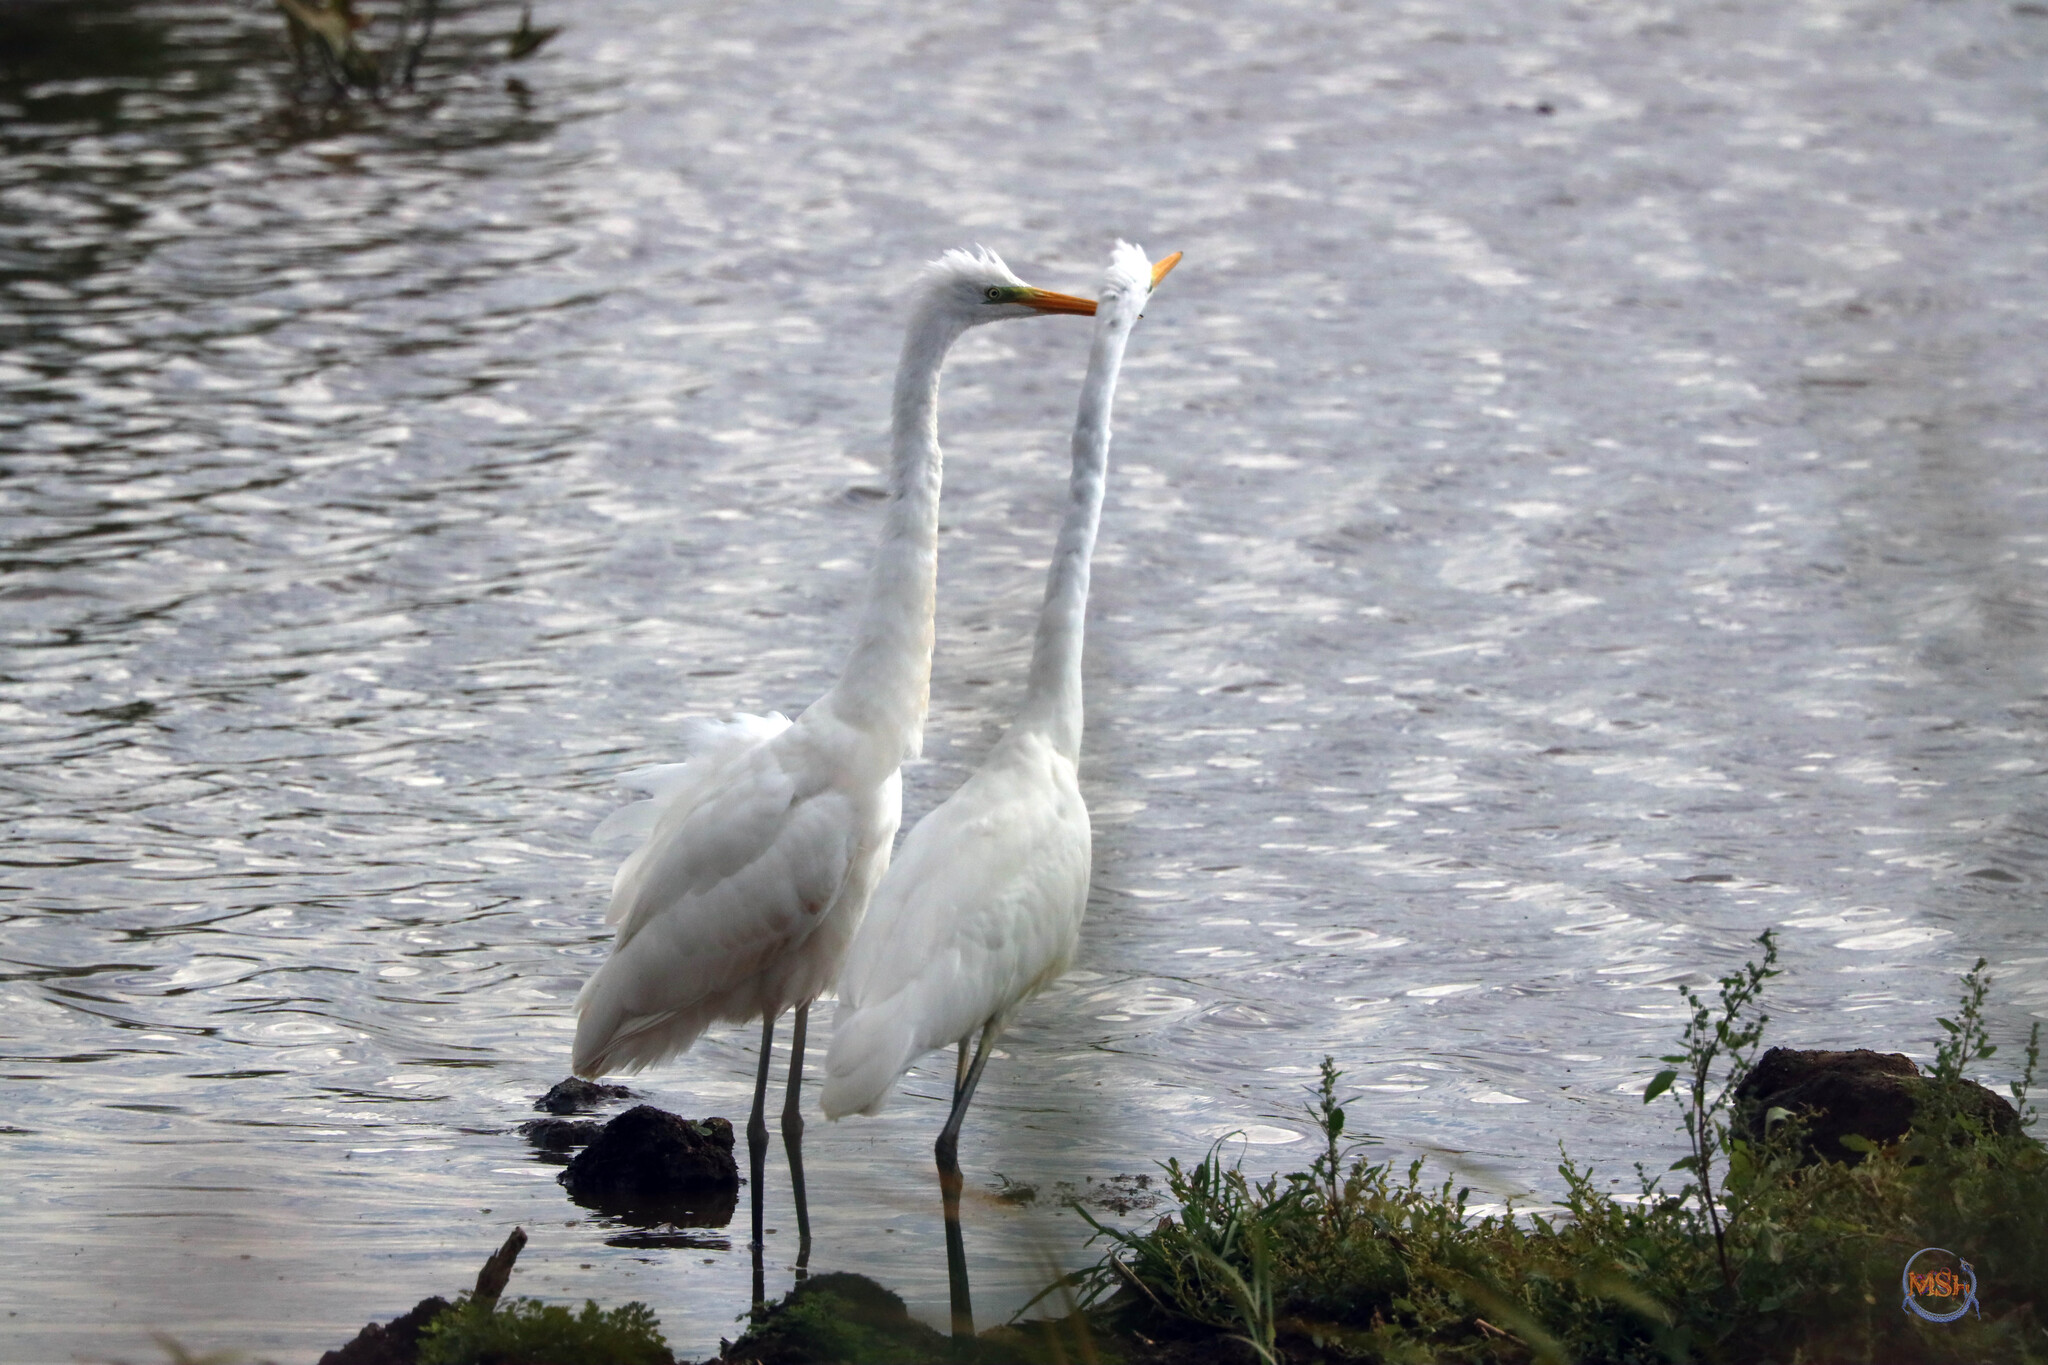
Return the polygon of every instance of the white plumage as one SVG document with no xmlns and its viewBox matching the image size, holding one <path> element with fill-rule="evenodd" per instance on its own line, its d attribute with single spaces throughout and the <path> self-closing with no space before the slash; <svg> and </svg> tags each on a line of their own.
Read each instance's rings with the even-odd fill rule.
<svg viewBox="0 0 2048 1365">
<path fill-rule="evenodd" d="M 811 1000 L 827 986 L 896 831 L 901 809 L 896 767 L 839 718 L 815 703 L 795 725 L 780 716 L 738 718 L 703 730 L 688 762 L 639 770 L 623 780 L 651 794 L 606 821 L 645 825 L 648 837 L 619 867 L 607 921 L 618 926 L 611 956 L 581 993 L 574 1065 L 580 1075 L 633 1072 L 687 1049 L 712 1022 L 754 1020 Z"/>
<path fill-rule="evenodd" d="M 914 302 L 893 392 L 891 468 L 883 531 L 853 647 L 838 681 L 792 723 L 778 715 L 698 724 L 686 762 L 637 770 L 626 781 L 649 796 L 606 820 L 603 830 L 644 836 L 615 878 L 608 920 L 618 926 L 611 954 L 579 995 L 573 1069 L 583 1076 L 638 1070 L 687 1049 L 712 1022 L 764 1019 L 762 1055 L 749 1134 L 756 1246 L 760 1242 L 762 1109 L 774 1019 L 796 1006 L 790 1090 L 782 1121 L 807 1242 L 797 1141 L 802 1125 L 796 1102 L 807 1006 L 831 981 L 888 856 L 900 819 L 900 763 L 920 750 L 932 651 L 941 455 L 937 440 L 937 391 L 944 355 L 968 328 L 986 322 L 1051 313 L 1093 313 L 1093 302 L 1028 287 L 986 250 L 948 253 L 927 268 Z"/>
<path fill-rule="evenodd" d="M 925 1053 L 960 1042 L 992 1022 L 998 1032 L 1016 1007 L 1066 971 L 1075 950 L 1090 882 L 1091 836 L 1088 814 L 1078 788 L 1075 758 L 1037 732 L 1013 728 L 969 781 L 912 830 L 885 878 L 841 976 L 838 1014 L 827 1058 L 822 1104 L 827 1117 L 880 1112 L 899 1077 Z"/>
<path fill-rule="evenodd" d="M 1120 242 L 1107 274 L 1073 440 L 1070 501 L 1053 558 L 1021 713 L 978 771 L 913 829 L 881 883 L 840 975 L 838 1010 L 821 1101 L 828 1117 L 879 1111 L 900 1074 L 928 1050 L 961 1043 L 983 1029 L 982 1053 L 1019 1005 L 1067 970 L 1076 949 L 1090 878 L 1091 833 L 1077 778 L 1082 725 L 1081 656 L 1089 573 L 1107 473 L 1110 407 L 1126 341 L 1152 285 L 1179 259 L 1176 253 L 1154 270 L 1139 249 Z M 971 1081 L 963 1077 L 955 1118 L 971 1096 Z"/>
<path fill-rule="evenodd" d="M 839 1005 L 821 1100 L 828 1117 L 879 1110 L 898 1077 L 924 1053 L 957 1041 L 959 1052 L 951 1111 L 935 1145 L 944 1208 L 955 1339 L 973 1337 L 973 1318 L 959 1215 L 958 1133 L 993 1044 L 1015 1008 L 1065 971 L 1075 953 L 1090 880 L 1091 831 L 1077 776 L 1082 727 L 1081 657 L 1091 560 L 1107 478 L 1111 404 L 1126 342 L 1149 290 L 1179 259 L 1178 252 L 1153 268 L 1139 249 L 1119 242 L 1106 277 L 1073 439 L 1069 505 L 1056 543 L 1020 715 L 977 772 L 914 828 L 874 893 L 873 908 L 849 951 L 838 982 Z M 980 1038 L 970 1066 L 967 1042 L 979 1028 Z"/>
<path fill-rule="evenodd" d="M 599 831 L 645 836 L 617 873 L 607 921 L 619 926 L 611 955 L 579 995 L 574 1070 L 583 1076 L 637 1070 L 688 1048 L 712 1021 L 743 1021 L 810 1000 L 828 985 L 895 835 L 900 816 L 899 765 L 919 750 L 927 698 L 935 602 L 936 520 L 943 464 L 936 438 L 938 380 L 945 353 L 965 330 L 981 323 L 1051 312 L 1093 312 L 1093 303 L 1026 287 L 994 253 L 951 251 L 927 268 L 915 301 L 894 391 L 890 500 L 855 645 L 840 679 L 793 724 L 779 715 L 696 723 L 685 763 L 639 769 L 623 780 L 649 796 L 608 818 Z"/>
</svg>

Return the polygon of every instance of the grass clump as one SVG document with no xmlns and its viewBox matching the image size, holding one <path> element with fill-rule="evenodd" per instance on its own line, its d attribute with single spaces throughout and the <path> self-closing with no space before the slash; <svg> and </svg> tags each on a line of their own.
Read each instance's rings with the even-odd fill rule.
<svg viewBox="0 0 2048 1365">
<path fill-rule="evenodd" d="M 1163 1167 L 1178 1212 L 1145 1232 L 1123 1232 L 1084 1216 L 1111 1245 L 1101 1262 L 1071 1280 L 1110 1337 L 1161 1344 L 1231 1337 L 1241 1358 L 1261 1362 L 1701 1362 L 2048 1362 L 2048 1151 L 2024 1129 L 2035 1117 L 2027 1101 L 2039 1056 L 2039 1025 L 2028 1039 L 2025 1072 L 2011 1087 L 2023 1123 L 1999 1132 L 1954 1096 L 1970 1065 L 1993 1054 L 1983 1015 L 1983 962 L 1971 972 L 1909 1133 L 1895 1144 L 1861 1143 L 1859 1165 L 1806 1160 L 1799 1119 L 1782 1111 L 1747 1116 L 1734 1096 L 1763 1038 L 1762 990 L 1775 971 L 1776 942 L 1764 934 L 1761 959 L 1722 979 L 1718 1000 L 1685 991 L 1692 1010 L 1676 1051 L 1644 1092 L 1646 1104 L 1667 1097 L 1679 1107 L 1687 1154 L 1657 1177 L 1638 1166 L 1635 1194 L 1610 1195 L 1561 1149 L 1562 1214 L 1470 1216 L 1466 1189 L 1423 1182 L 1423 1164 L 1371 1160 L 1369 1135 L 1350 1136 L 1340 1072 L 1328 1057 L 1308 1108 L 1324 1142 L 1307 1170 L 1255 1181 L 1212 1149 L 1198 1163 Z M 1907 1259 L 1923 1246 L 1953 1249 L 1976 1266 L 1981 1314 L 1933 1324 L 1904 1311 L 1900 1281 Z"/>
<path fill-rule="evenodd" d="M 645 1304 L 635 1301 L 607 1311 L 587 1300 L 580 1312 L 524 1298 L 496 1305 L 467 1297 L 429 1323 L 420 1336 L 419 1365 L 673 1365 L 673 1357 L 660 1332 L 658 1320 Z"/>
</svg>

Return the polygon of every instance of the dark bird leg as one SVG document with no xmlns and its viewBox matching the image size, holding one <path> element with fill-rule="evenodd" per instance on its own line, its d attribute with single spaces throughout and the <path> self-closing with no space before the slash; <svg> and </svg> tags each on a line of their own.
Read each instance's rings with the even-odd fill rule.
<svg viewBox="0 0 2048 1365">
<path fill-rule="evenodd" d="M 753 1300 L 758 1306 L 764 1299 L 763 1243 L 764 1239 L 764 1171 L 768 1134 L 765 1118 L 765 1099 L 772 1053 L 772 1040 L 775 1016 L 771 1014 L 764 1018 L 754 1103 L 747 1130 L 751 1190 L 753 1283 Z"/>
<path fill-rule="evenodd" d="M 808 1017 L 810 1001 L 796 1007 L 793 1020 L 792 1052 L 781 1122 L 781 1130 L 790 1168 L 799 1236 L 799 1248 L 795 1268 L 797 1280 L 806 1278 L 811 1239 L 801 1147 L 804 1124 L 801 1112 L 800 1094 Z"/>
<path fill-rule="evenodd" d="M 966 1037 L 960 1040 L 953 1105 L 950 1116 L 936 1143 L 935 1152 L 940 1175 L 947 1246 L 953 1335 L 957 1340 L 974 1338 L 973 1318 L 959 1210 L 963 1179 L 957 1160 L 958 1136 L 968 1107 L 988 1059 L 997 1028 L 993 1020 L 984 1026 L 970 1067 Z"/>
</svg>

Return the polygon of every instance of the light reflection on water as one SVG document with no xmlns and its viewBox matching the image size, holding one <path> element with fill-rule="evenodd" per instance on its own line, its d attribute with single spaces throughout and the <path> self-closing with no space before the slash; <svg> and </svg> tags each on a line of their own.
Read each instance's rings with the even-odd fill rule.
<svg viewBox="0 0 2048 1365">
<path fill-rule="evenodd" d="M 875 304 L 940 247 L 983 239 L 1050 286 L 1085 288 L 1116 233 L 1189 254 L 1132 348 L 1096 590 L 1086 783 L 1097 826 L 1097 886 L 1080 968 L 1022 1017 L 984 1085 L 962 1158 L 983 1185 L 1099 1181 L 1240 1131 L 1252 1166 L 1301 1160 L 1294 1104 L 1325 1051 L 1366 1091 L 1363 1126 L 1498 1195 L 1549 1191 L 1556 1135 L 1610 1168 L 1672 1137 L 1634 1098 L 1677 1017 L 1674 983 L 1725 971 L 1763 925 L 1783 926 L 1790 974 L 1773 988 L 1779 1040 L 1921 1050 L 1959 964 L 1991 956 L 2005 1033 L 2048 1006 L 2029 908 L 2043 874 L 2040 307 L 2033 87 L 2048 25 L 2006 9 L 1904 11 L 1866 22 L 1841 3 L 1670 17 L 1653 8 L 1404 3 L 1365 16 L 1255 7 L 1207 16 L 1126 11 L 588 8 L 511 89 L 484 49 L 509 7 L 458 8 L 417 102 L 325 118 L 286 113 L 270 16 L 193 2 L 18 8 L 25 33 L 83 31 L 94 65 L 28 43 L 0 93 L 0 413 L 7 899 L 0 916 L 5 1359 L 136 1352 L 143 1332 L 303 1356 L 468 1278 L 513 1221 L 535 1230 L 515 1290 L 651 1302 L 685 1355 L 706 1353 L 746 1303 L 745 1258 L 712 1234 L 673 1244 L 573 1208 L 511 1130 L 566 1065 L 570 998 L 599 956 L 608 855 L 585 842 L 623 769 L 668 755 L 685 716 L 802 706 L 835 668 L 872 535 L 896 312 Z M 928 760 L 909 774 L 912 819 L 971 768 L 1014 706 L 1056 507 L 1081 336 L 1052 322 L 969 340 L 947 373 L 944 586 Z M 883 1120 L 811 1128 L 818 1268 L 862 1267 L 937 1319 L 945 1292 L 928 1150 L 949 1076 L 936 1060 Z M 1071 1216 L 987 1200 L 969 1208 L 980 1311 L 996 1316 L 1081 1252 Z M 685 1114 L 743 1110 L 752 1042 L 736 1030 L 641 1087 Z"/>
</svg>

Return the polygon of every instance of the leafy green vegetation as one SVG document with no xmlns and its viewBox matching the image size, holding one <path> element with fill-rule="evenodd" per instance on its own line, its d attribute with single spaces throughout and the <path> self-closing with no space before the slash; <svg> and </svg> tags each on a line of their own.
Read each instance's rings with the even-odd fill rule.
<svg viewBox="0 0 2048 1365">
<path fill-rule="evenodd" d="M 1683 1122 L 1692 1153 L 1672 1166 L 1691 1177 L 1676 1197 L 1682 1202 L 1691 1199 L 1708 1222 L 1725 1282 L 1733 1284 L 1733 1271 L 1727 1256 L 1726 1232 L 1716 1200 L 1711 1196 L 1714 1158 L 1729 1151 L 1724 1140 L 1734 1084 L 1751 1066 L 1769 1016 L 1759 1012 L 1748 1018 L 1768 978 L 1777 975 L 1774 932 L 1766 930 L 1758 940 L 1764 951 L 1763 964 L 1746 963 L 1742 970 L 1721 980 L 1719 1016 L 1689 985 L 1679 987 L 1692 1013 L 1681 1036 L 1682 1052 L 1660 1058 L 1676 1067 L 1659 1072 L 1644 1091 L 1644 1103 L 1651 1103 L 1672 1086 L 1682 1069 L 1689 1084 L 1681 1097 L 1684 1107 Z M 1725 1058 L 1724 1084 L 1714 1085 L 1715 1067 Z"/>
<path fill-rule="evenodd" d="M 1969 1066 L 1994 1054 L 1981 1009 L 1987 988 L 1981 960 L 1968 976 L 1910 1132 L 1890 1145 L 1851 1138 L 1859 1165 L 1805 1160 L 1800 1119 L 1776 1109 L 1750 1125 L 1734 1095 L 1763 1038 L 1762 990 L 1775 971 L 1776 943 L 1765 934 L 1761 959 L 1722 979 L 1718 1002 L 1686 990 L 1692 1011 L 1675 1052 L 1644 1093 L 1646 1104 L 1667 1097 L 1680 1107 L 1689 1153 L 1671 1166 L 1683 1179 L 1675 1190 L 1637 1166 L 1637 1193 L 1617 1197 L 1561 1151 L 1562 1212 L 1470 1216 L 1465 1189 L 1424 1184 L 1420 1160 L 1400 1169 L 1369 1157 L 1370 1135 L 1349 1139 L 1341 1073 L 1328 1057 L 1308 1111 L 1324 1140 L 1308 1170 L 1256 1181 L 1212 1151 L 1194 1165 L 1163 1168 L 1178 1213 L 1143 1233 L 1115 1230 L 1082 1213 L 1111 1245 L 1099 1264 L 1073 1278 L 1110 1359 L 1200 1359 L 1197 1343 L 1228 1336 L 1242 1360 L 1277 1362 L 1717 1362 L 2048 1362 L 2048 1151 L 2026 1131 L 2041 1030 L 2032 1029 L 2024 1074 L 2010 1086 L 2023 1123 L 2000 1133 L 1955 1096 Z M 1953 1248 L 1977 1268 L 1981 1314 L 1934 1324 L 1903 1311 L 1901 1277 L 1907 1259 L 1921 1247 Z"/>
<path fill-rule="evenodd" d="M 594 1301 L 587 1301 L 580 1313 L 526 1298 L 496 1305 L 466 1297 L 429 1324 L 420 1337 L 419 1365 L 672 1365 L 673 1358 L 659 1330 L 658 1321 L 644 1303 L 633 1302 L 611 1310 L 600 1309 Z"/>
</svg>

